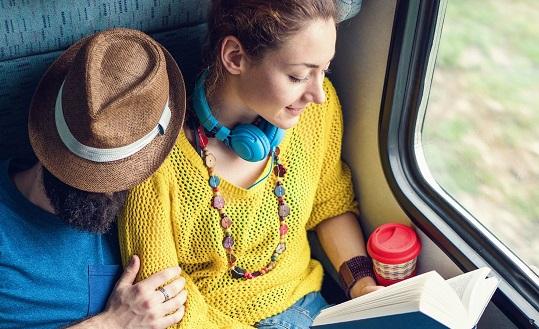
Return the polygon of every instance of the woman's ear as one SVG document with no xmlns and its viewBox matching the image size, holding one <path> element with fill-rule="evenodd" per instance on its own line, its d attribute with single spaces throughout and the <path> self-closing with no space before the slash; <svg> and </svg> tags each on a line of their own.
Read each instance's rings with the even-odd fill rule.
<svg viewBox="0 0 539 329">
<path fill-rule="evenodd" d="M 247 58 L 243 48 L 240 41 L 236 37 L 232 36 L 228 36 L 223 39 L 221 46 L 221 51 L 220 55 L 223 66 L 230 74 L 236 75 L 241 73 L 245 66 Z"/>
</svg>

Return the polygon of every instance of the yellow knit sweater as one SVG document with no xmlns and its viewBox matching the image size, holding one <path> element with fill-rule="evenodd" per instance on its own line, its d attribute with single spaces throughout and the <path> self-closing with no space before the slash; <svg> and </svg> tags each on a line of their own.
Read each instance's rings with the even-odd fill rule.
<svg viewBox="0 0 539 329">
<path fill-rule="evenodd" d="M 260 320 L 282 312 L 307 293 L 320 290 L 323 271 L 320 264 L 310 258 L 310 250 L 306 232 L 324 220 L 350 211 L 357 213 L 351 182 L 349 169 L 341 162 L 342 116 L 339 102 L 332 84 L 327 79 L 324 83 L 327 101 L 320 105 L 311 104 L 301 117 L 297 126 L 288 130 L 280 146 L 280 161 L 288 169 L 283 181 L 286 191 L 286 200 L 292 210 L 288 219 L 287 250 L 281 255 L 274 270 L 260 277 L 246 281 L 231 278 L 228 270 L 226 253 L 222 245 L 223 235 L 217 211 L 210 206 L 212 191 L 208 184 L 208 173 L 200 157 L 183 133 L 168 158 L 156 173 L 130 193 L 120 223 L 120 239 L 124 264 L 133 253 L 140 256 L 142 265 L 138 280 L 143 279 L 165 268 L 179 264 L 187 281 L 188 297 L 185 318 L 179 323 L 179 328 L 249 328 Z M 265 181 L 248 190 L 233 185 L 225 180 L 221 181 L 220 190 L 226 202 L 226 211 L 233 220 L 232 232 L 235 239 L 235 252 L 240 267 L 252 272 L 261 268 L 267 264 L 279 240 L 279 218 L 277 214 L 277 202 L 273 192 L 276 177 L 270 175 Z M 270 169 L 272 161 L 268 161 L 264 174 Z"/>
</svg>

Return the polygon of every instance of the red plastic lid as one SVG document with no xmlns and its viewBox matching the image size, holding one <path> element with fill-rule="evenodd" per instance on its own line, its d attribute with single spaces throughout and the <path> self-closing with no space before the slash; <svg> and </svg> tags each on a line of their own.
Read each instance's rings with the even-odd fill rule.
<svg viewBox="0 0 539 329">
<path fill-rule="evenodd" d="M 367 243 L 367 250 L 370 257 L 382 263 L 389 264 L 399 264 L 404 263 L 418 256 L 421 249 L 421 244 L 416 234 L 413 229 L 403 224 L 390 223 L 388 224 L 384 224 L 377 228 L 370 236 Z"/>
</svg>

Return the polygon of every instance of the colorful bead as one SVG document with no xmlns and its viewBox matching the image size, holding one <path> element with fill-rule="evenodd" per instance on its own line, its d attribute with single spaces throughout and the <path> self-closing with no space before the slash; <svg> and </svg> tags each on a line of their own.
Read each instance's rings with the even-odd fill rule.
<svg viewBox="0 0 539 329">
<path fill-rule="evenodd" d="M 236 263 L 237 259 L 235 255 L 231 253 L 227 253 L 227 260 L 230 267 L 234 266 Z"/>
<path fill-rule="evenodd" d="M 253 275 L 249 272 L 245 272 L 244 274 L 244 278 L 247 279 L 252 279 L 253 277 Z"/>
<path fill-rule="evenodd" d="M 232 221 L 229 217 L 226 216 L 222 218 L 220 222 L 223 229 L 227 229 L 231 227 L 233 222 Z"/>
<path fill-rule="evenodd" d="M 223 197 L 219 195 L 215 195 L 212 199 L 212 207 L 216 208 L 217 209 L 222 209 L 224 206 L 225 202 Z"/>
<path fill-rule="evenodd" d="M 280 185 L 276 186 L 274 190 L 274 194 L 278 197 L 281 197 L 285 195 L 285 190 L 284 186 Z"/>
<path fill-rule="evenodd" d="M 285 243 L 279 243 L 276 248 L 275 251 L 276 253 L 281 254 L 286 250 L 286 246 Z"/>
<path fill-rule="evenodd" d="M 279 205 L 278 212 L 279 216 L 282 217 L 287 217 L 290 213 L 290 209 L 288 205 L 286 204 L 281 204 L 283 205 Z"/>
<path fill-rule="evenodd" d="M 222 243 L 225 249 L 230 249 L 234 244 L 234 240 L 232 236 L 225 236 Z"/>
<path fill-rule="evenodd" d="M 208 139 L 204 131 L 204 128 L 201 126 L 200 125 L 197 129 L 198 138 L 201 149 L 205 149 L 207 147 L 208 143 Z"/>
<path fill-rule="evenodd" d="M 275 147 L 274 151 L 274 155 L 277 156 L 280 154 L 280 148 L 279 147 Z"/>
<path fill-rule="evenodd" d="M 279 177 L 284 177 L 284 176 L 286 173 L 286 169 L 283 165 L 279 164 L 277 164 L 274 168 L 274 174 Z"/>
<path fill-rule="evenodd" d="M 205 161 L 205 165 L 209 168 L 212 168 L 216 166 L 216 159 L 214 155 L 210 153 L 207 156 L 206 154 L 204 161 Z"/>
<path fill-rule="evenodd" d="M 211 176 L 208 181 L 210 186 L 214 189 L 215 189 L 219 186 L 220 182 L 220 178 L 217 176 Z"/>
<path fill-rule="evenodd" d="M 281 237 L 282 235 L 286 235 L 288 231 L 288 227 L 287 225 L 283 223 L 283 225 L 282 223 L 279 229 Z"/>
<path fill-rule="evenodd" d="M 238 279 L 243 278 L 245 272 L 246 271 L 241 268 L 237 266 L 234 266 L 230 271 L 233 278 L 234 278 Z"/>
</svg>

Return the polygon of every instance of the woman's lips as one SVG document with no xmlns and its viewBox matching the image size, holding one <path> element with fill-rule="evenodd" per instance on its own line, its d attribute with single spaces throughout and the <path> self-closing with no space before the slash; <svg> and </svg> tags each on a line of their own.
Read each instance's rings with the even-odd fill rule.
<svg viewBox="0 0 539 329">
<path fill-rule="evenodd" d="M 285 107 L 288 112 L 293 115 L 300 115 L 302 113 L 304 108 L 303 107 L 301 108 L 296 108 L 288 106 L 286 107 Z"/>
</svg>

